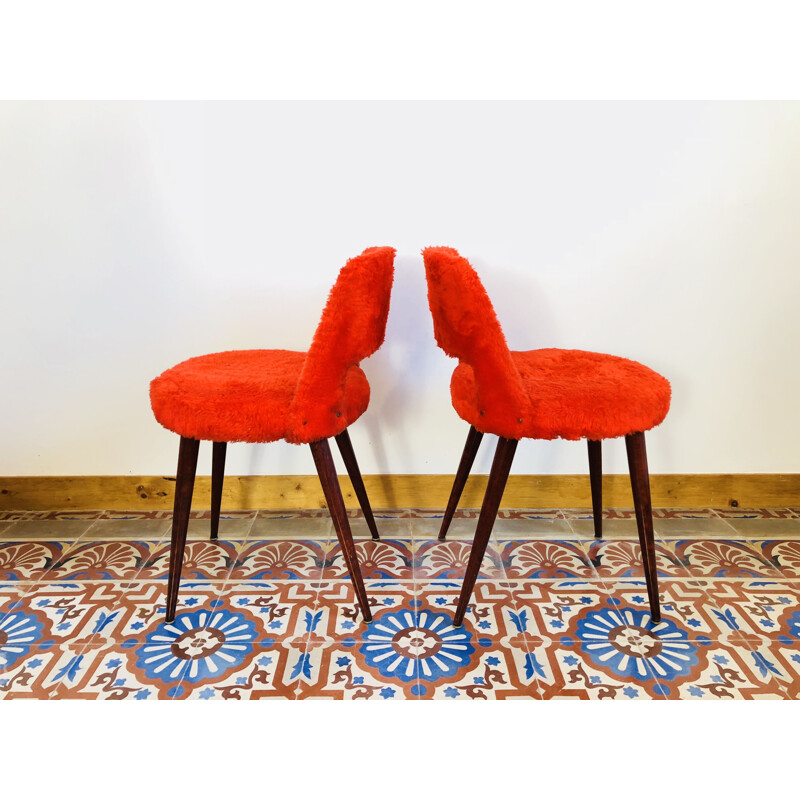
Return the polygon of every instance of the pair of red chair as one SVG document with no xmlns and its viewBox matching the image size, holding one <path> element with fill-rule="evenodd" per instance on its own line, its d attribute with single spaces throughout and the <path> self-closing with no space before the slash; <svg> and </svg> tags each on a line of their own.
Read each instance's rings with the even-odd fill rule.
<svg viewBox="0 0 800 800">
<path fill-rule="evenodd" d="M 211 538 L 217 538 L 227 441 L 265 442 L 279 440 L 309 444 L 360 608 L 367 623 L 371 614 L 328 441 L 335 437 L 373 539 L 380 538 L 347 429 L 368 408 L 370 386 L 358 363 L 376 351 L 384 339 L 393 276 L 394 248 L 369 248 L 346 264 L 334 285 L 308 353 L 280 350 L 231 351 L 190 359 L 163 373 L 151 383 L 151 403 L 158 422 L 181 436 L 174 507 L 167 601 L 167 620 L 174 620 L 200 440 L 212 440 Z M 519 439 L 588 439 L 595 536 L 602 536 L 601 439 L 625 436 L 638 529 L 653 621 L 660 620 L 651 505 L 644 432 L 662 422 L 669 408 L 670 387 L 666 379 L 639 363 L 612 356 L 573 350 L 510 351 L 485 290 L 471 266 L 453 248 L 431 247 L 423 251 L 436 342 L 447 354 L 460 360 L 451 380 L 452 405 L 470 428 L 438 538 L 444 540 L 484 433 L 495 433 L 499 438 L 454 621 L 461 626 L 474 587 Z"/>
</svg>

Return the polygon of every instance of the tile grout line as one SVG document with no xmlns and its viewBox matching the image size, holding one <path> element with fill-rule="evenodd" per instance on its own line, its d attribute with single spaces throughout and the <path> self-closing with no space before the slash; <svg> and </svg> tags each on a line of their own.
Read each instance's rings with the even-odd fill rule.
<svg viewBox="0 0 800 800">
<path fill-rule="evenodd" d="M 729 519 L 720 515 L 717 509 L 712 508 L 711 510 L 714 515 L 719 519 L 723 521 L 733 530 L 737 537 L 743 538 L 743 534 L 738 531 L 735 527 L 729 520 Z"/>
<path fill-rule="evenodd" d="M 98 520 L 96 519 L 91 521 L 85 530 L 73 542 L 60 542 L 58 538 L 53 540 L 47 539 L 41 541 L 50 541 L 62 543 L 68 545 L 62 552 L 56 563 L 50 565 L 36 580 L 33 584 L 32 589 L 33 590 L 42 585 L 49 585 L 69 582 L 68 577 L 61 580 L 50 580 L 48 577 L 54 569 L 61 565 L 66 559 L 78 546 L 82 544 L 89 531 Z"/>
</svg>

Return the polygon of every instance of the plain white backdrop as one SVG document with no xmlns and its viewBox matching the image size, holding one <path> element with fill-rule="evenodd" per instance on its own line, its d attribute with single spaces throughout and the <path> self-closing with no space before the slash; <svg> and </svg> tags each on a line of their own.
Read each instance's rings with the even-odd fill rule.
<svg viewBox="0 0 800 800">
<path fill-rule="evenodd" d="M 796 300 L 800 286 L 800 102 L 240 102 L 0 102 L 0 266 L 2 270 L 0 474 L 171 474 L 175 468 L 177 437 L 158 426 L 149 408 L 148 383 L 157 373 L 192 355 L 237 348 L 306 348 L 339 267 L 367 245 L 396 246 L 396 275 L 385 345 L 363 365 L 373 387 L 370 409 L 350 430 L 364 473 L 453 473 L 468 429 L 449 406 L 449 376 L 455 364 L 434 345 L 420 249 L 432 243 L 454 246 L 473 263 L 487 287 L 512 348 L 571 347 L 615 353 L 643 361 L 673 382 L 673 407 L 664 424 L 648 436 L 651 472 L 800 472 L 800 436 L 796 423 L 800 377 L 795 365 L 800 329 Z M 309 474 L 314 468 L 307 448 L 280 444 L 231 446 L 228 474 Z M 526 442 L 517 450 L 515 473 L 573 473 L 587 471 L 582 443 Z M 618 442 L 605 447 L 605 471 L 625 473 L 624 447 Z M 492 447 L 483 446 L 475 469 L 488 472 Z M 200 472 L 210 472 L 210 448 L 201 448 Z"/>
</svg>

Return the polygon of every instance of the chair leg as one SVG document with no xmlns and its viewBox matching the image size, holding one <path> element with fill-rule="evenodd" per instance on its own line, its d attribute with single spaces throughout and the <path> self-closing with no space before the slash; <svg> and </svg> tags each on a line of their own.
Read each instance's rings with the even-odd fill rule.
<svg viewBox="0 0 800 800">
<path fill-rule="evenodd" d="M 175 619 L 180 580 L 194 484 L 199 446 L 199 440 L 181 437 L 179 450 L 173 516 L 167 596 L 167 607 L 166 618 L 169 623 Z"/>
<path fill-rule="evenodd" d="M 660 622 L 659 592 L 658 588 L 649 476 L 646 452 L 645 437 L 643 431 L 626 435 L 626 445 L 637 524 L 642 552 L 645 576 L 652 618 L 655 623 Z"/>
<path fill-rule="evenodd" d="M 211 540 L 218 540 L 218 535 L 225 463 L 227 442 L 213 442 L 212 461 L 211 506 Z"/>
<path fill-rule="evenodd" d="M 501 437 L 498 441 L 470 555 L 465 577 L 454 618 L 454 627 L 461 626 L 468 606 L 486 549 L 507 480 L 518 441 Z"/>
<path fill-rule="evenodd" d="M 588 449 L 592 504 L 593 509 L 594 533 L 596 538 L 602 538 L 602 448 L 601 441 L 593 440 L 587 440 Z"/>
<path fill-rule="evenodd" d="M 484 434 L 471 426 L 468 435 L 457 471 L 438 537 L 438 541 L 444 541 L 456 509 Z"/>
<path fill-rule="evenodd" d="M 365 518 L 368 527 L 374 540 L 380 539 L 373 513 L 364 485 L 362 477 L 348 432 L 345 428 L 335 439 Z"/>
<path fill-rule="evenodd" d="M 325 439 L 309 443 L 325 497 L 342 551 L 365 622 L 370 622 L 372 618 L 371 612 L 356 554 L 348 519 L 328 441 Z"/>
</svg>

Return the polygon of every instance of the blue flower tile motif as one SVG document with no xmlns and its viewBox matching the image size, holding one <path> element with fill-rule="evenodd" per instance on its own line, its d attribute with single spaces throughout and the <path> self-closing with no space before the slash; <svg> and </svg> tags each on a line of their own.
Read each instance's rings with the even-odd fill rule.
<svg viewBox="0 0 800 800">
<path fill-rule="evenodd" d="M 20 659 L 28 655 L 32 646 L 43 637 L 44 624 L 35 615 L 18 612 L 13 612 L 0 619 L 0 670 L 4 670 L 9 668 Z"/>
<path fill-rule="evenodd" d="M 696 645 L 688 639 L 687 633 L 670 620 L 663 620 L 656 625 L 652 621 L 649 611 L 635 608 L 613 609 L 588 610 L 578 622 L 576 631 L 582 649 L 597 666 L 604 667 L 621 677 L 633 676 L 641 680 L 655 680 L 653 673 L 644 665 L 649 661 L 659 680 L 668 682 L 690 673 L 691 669 L 699 663 Z"/>
<path fill-rule="evenodd" d="M 787 620 L 786 624 L 789 632 L 795 639 L 800 639 L 800 609 L 791 614 Z"/>
<path fill-rule="evenodd" d="M 227 672 L 240 666 L 252 651 L 257 634 L 255 624 L 240 613 L 221 608 L 214 611 L 200 610 L 180 614 L 173 623 L 164 622 L 148 635 L 145 643 L 136 650 L 136 666 L 143 670 L 149 679 L 169 683 L 179 680 L 194 684 L 210 679 L 218 680 Z"/>
<path fill-rule="evenodd" d="M 451 616 L 445 613 L 421 611 L 417 619 L 410 609 L 401 608 L 381 615 L 370 623 L 359 651 L 365 658 L 367 665 L 376 669 L 384 677 L 398 679 L 407 683 L 416 681 L 418 676 L 423 680 L 433 682 L 444 676 L 452 676 L 461 668 L 468 665 L 475 650 L 472 644 L 472 633 L 464 627 L 454 629 Z"/>
</svg>

